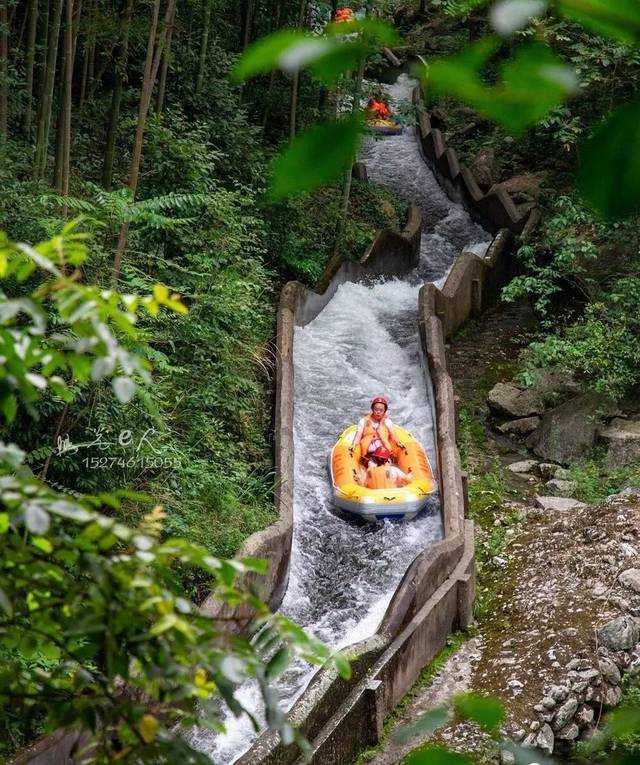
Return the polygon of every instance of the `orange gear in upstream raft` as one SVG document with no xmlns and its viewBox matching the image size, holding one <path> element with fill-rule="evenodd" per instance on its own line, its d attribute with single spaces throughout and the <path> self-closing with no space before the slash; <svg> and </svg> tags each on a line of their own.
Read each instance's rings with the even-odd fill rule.
<svg viewBox="0 0 640 765">
<path fill-rule="evenodd" d="M 367 109 L 370 119 L 388 120 L 391 116 L 391 112 L 387 104 L 384 101 L 371 98 L 367 105 Z"/>
<path fill-rule="evenodd" d="M 349 7 L 342 7 L 336 11 L 335 22 L 339 23 L 342 22 L 348 22 L 353 21 L 354 17 L 353 10 Z"/>
</svg>

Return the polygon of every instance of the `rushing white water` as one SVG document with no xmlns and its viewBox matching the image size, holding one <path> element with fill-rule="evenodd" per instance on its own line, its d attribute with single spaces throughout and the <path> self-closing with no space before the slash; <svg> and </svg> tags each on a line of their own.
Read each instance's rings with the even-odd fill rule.
<svg viewBox="0 0 640 765">
<path fill-rule="evenodd" d="M 392 421 L 409 429 L 424 443 L 435 470 L 433 411 L 420 357 L 416 310 L 421 283 L 443 279 L 457 256 L 465 247 L 483 255 L 487 245 L 487 233 L 473 223 L 462 208 L 448 200 L 422 158 L 412 128 L 399 135 L 368 141 L 362 155 L 372 181 L 381 183 L 421 208 L 425 219 L 419 266 L 403 279 L 378 279 L 368 283 L 347 283 L 339 287 L 332 299 L 312 322 L 296 329 L 294 340 L 295 397 L 294 444 L 295 448 L 294 533 L 289 585 L 280 610 L 334 648 L 344 647 L 374 633 L 402 576 L 414 557 L 428 544 L 442 535 L 436 494 L 425 511 L 415 521 L 364 527 L 347 523 L 333 514 L 327 468 L 328 452 L 342 430 L 365 413 L 372 396 L 383 394 L 389 398 Z M 248 719 L 226 719 L 227 734 L 220 736 L 200 729 L 191 733 L 191 741 L 220 765 L 231 763 L 249 746 L 255 736 Z M 300 663 L 289 669 L 277 683 L 283 705 L 288 709 L 308 683 L 315 669 Z M 240 690 L 242 702 L 259 713 L 259 690 L 249 683 Z M 388 90 L 393 99 L 408 99 L 412 82 L 403 77 Z"/>
</svg>

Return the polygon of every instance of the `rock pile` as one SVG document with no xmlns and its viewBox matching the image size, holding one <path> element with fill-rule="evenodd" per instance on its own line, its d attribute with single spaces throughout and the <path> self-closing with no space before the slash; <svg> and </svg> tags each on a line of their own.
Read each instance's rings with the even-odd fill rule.
<svg viewBox="0 0 640 765">
<path fill-rule="evenodd" d="M 541 459 L 555 463 L 566 464 L 587 454 L 599 442 L 606 446 L 609 465 L 618 467 L 640 460 L 640 414 L 637 410 L 637 403 L 631 405 L 626 415 L 611 408 L 602 397 L 591 393 L 581 393 L 579 388 L 573 381 L 554 371 L 546 370 L 541 372 L 532 387 L 525 387 L 514 382 L 496 384 L 488 394 L 487 404 L 495 420 L 498 432 L 519 439 Z"/>
<path fill-rule="evenodd" d="M 545 694 L 534 707 L 537 716 L 523 742 L 527 746 L 535 746 L 547 754 L 560 753 L 569 749 L 581 734 L 589 735 L 598 723 L 603 712 L 613 708 L 619 704 L 622 698 L 621 681 L 624 672 L 640 675 L 640 618 L 621 616 L 603 625 L 597 632 L 599 644 L 595 656 L 582 655 L 572 658 L 565 666 L 566 674 L 563 682 L 545 687 Z"/>
</svg>

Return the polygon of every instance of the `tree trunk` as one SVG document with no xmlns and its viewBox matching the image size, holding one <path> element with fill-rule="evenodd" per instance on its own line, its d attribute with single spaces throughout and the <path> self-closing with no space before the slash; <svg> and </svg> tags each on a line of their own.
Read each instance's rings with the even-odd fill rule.
<svg viewBox="0 0 640 765">
<path fill-rule="evenodd" d="M 63 140 L 62 163 L 61 193 L 66 197 L 69 193 L 71 154 L 72 96 L 74 61 L 74 0 L 66 0 L 65 58 L 65 71 L 62 113 L 63 119 Z M 66 206 L 63 211 L 64 217 L 68 214 Z"/>
<path fill-rule="evenodd" d="M 33 107 L 33 102 L 35 55 L 37 34 L 38 6 L 38 0 L 30 0 L 28 13 L 29 19 L 26 61 L 26 104 L 23 123 L 24 132 L 27 138 L 30 136 L 31 130 Z"/>
<path fill-rule="evenodd" d="M 264 114 L 262 124 L 262 140 L 264 140 L 266 133 L 271 107 L 271 97 L 275 81 L 277 71 L 276 69 L 272 69 L 270 76 L 266 97 Z M 275 20 L 273 29 L 277 31 L 279 28 L 282 9 L 282 0 L 277 0 L 275 11 Z"/>
<path fill-rule="evenodd" d="M 38 130 L 36 146 L 34 170 L 35 177 L 42 177 L 47 163 L 49 135 L 54 87 L 59 35 L 61 23 L 63 0 L 55 0 L 49 35 L 46 67 L 43 90 L 38 121 Z"/>
<path fill-rule="evenodd" d="M 205 0 L 205 5 L 202 36 L 196 85 L 196 94 L 198 95 L 202 92 L 208 49 L 211 17 L 212 5 L 211 0 Z"/>
<path fill-rule="evenodd" d="M 112 185 L 115 150 L 117 140 L 123 88 L 126 76 L 126 69 L 128 57 L 130 26 L 133 12 L 133 0 L 127 0 L 121 23 L 120 48 L 116 69 L 116 81 L 112 97 L 112 102 L 103 169 L 102 183 L 105 188 L 110 189 Z"/>
<path fill-rule="evenodd" d="M 352 180 L 352 167 L 351 164 L 345 173 L 341 197 L 340 209 L 333 251 L 333 255 L 339 254 L 344 234 L 349 205 Z M 360 111 L 360 102 L 364 73 L 366 62 L 366 55 L 363 55 L 360 62 L 356 77 L 353 100 L 352 110 L 352 114 L 355 115 Z"/>
<path fill-rule="evenodd" d="M 161 115 L 163 110 L 166 91 L 166 85 L 171 53 L 171 45 L 174 27 L 175 13 L 175 6 L 166 35 L 166 42 L 162 54 L 162 64 L 160 72 L 156 110 L 157 115 Z"/>
<path fill-rule="evenodd" d="M 58 110 L 55 125 L 56 125 L 55 144 L 54 162 L 53 185 L 58 194 L 62 194 L 63 155 L 64 153 L 64 117 L 63 113 L 64 91 L 64 82 L 67 65 L 66 58 L 61 61 L 62 71 L 62 82 L 58 90 Z"/>
<path fill-rule="evenodd" d="M 243 34 L 242 47 L 244 51 L 251 41 L 251 34 L 253 22 L 254 10 L 254 0 L 247 0 L 245 5 L 246 9 L 245 21 Z"/>
<path fill-rule="evenodd" d="M 336 113 L 336 103 L 329 89 L 325 86 L 321 86 L 320 91 L 318 109 L 321 117 L 328 113 L 335 117 Z M 332 0 L 330 21 L 334 23 L 337 12 L 337 0 Z"/>
<path fill-rule="evenodd" d="M 293 75 L 290 108 L 290 128 L 289 132 L 291 141 L 295 138 L 297 130 L 297 112 L 299 88 L 299 83 L 300 75 L 298 70 Z M 307 0 L 301 0 L 299 11 L 298 23 L 297 27 L 300 31 L 304 25 L 306 10 L 306 4 Z"/>
<path fill-rule="evenodd" d="M 144 133 L 155 80 L 157 76 L 164 45 L 166 41 L 171 19 L 175 10 L 176 0 L 168 0 L 163 28 L 158 36 L 157 32 L 161 0 L 154 0 L 153 15 L 148 39 L 141 95 L 139 105 L 138 120 L 130 168 L 129 187 L 135 196 L 139 177 L 142 153 Z M 129 225 L 126 223 L 121 226 L 114 258 L 112 277 L 114 284 L 119 278 L 122 258 L 126 245 Z"/>
<path fill-rule="evenodd" d="M 8 68 L 9 42 L 9 23 L 8 0 L 0 0 L 0 135 L 7 137 L 8 131 L 9 89 Z"/>
</svg>

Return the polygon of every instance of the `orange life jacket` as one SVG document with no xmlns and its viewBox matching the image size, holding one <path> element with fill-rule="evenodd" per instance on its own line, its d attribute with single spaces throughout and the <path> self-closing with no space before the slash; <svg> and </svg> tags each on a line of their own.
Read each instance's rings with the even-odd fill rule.
<svg viewBox="0 0 640 765">
<path fill-rule="evenodd" d="M 336 11 L 335 21 L 339 23 L 340 22 L 347 22 L 353 20 L 353 12 L 351 8 L 347 7 L 343 7 Z"/>
<path fill-rule="evenodd" d="M 366 415 L 363 433 L 360 441 L 361 453 L 364 457 L 368 453 L 369 447 L 374 439 L 379 439 L 385 448 L 391 452 L 392 450 L 391 436 L 388 428 L 385 424 L 386 417 L 380 422 L 377 428 L 373 426 L 371 418 Z"/>
<path fill-rule="evenodd" d="M 373 489 L 378 489 L 397 488 L 397 482 L 392 476 L 392 465 L 381 465 L 369 469 L 367 472 L 366 488 Z"/>
</svg>

